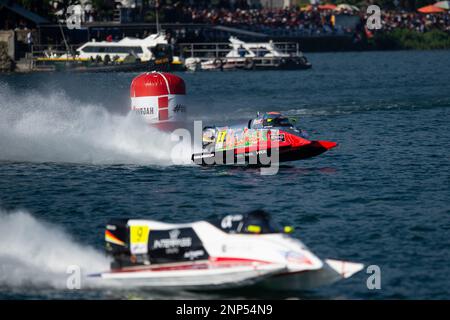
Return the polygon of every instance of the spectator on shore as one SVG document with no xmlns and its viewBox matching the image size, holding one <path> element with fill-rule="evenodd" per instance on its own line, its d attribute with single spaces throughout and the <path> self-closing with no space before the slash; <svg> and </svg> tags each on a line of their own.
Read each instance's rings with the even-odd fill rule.
<svg viewBox="0 0 450 320">
<path fill-rule="evenodd" d="M 33 40 L 32 30 L 29 30 L 27 34 L 27 38 L 26 36 L 29 53 L 30 52 L 32 51 L 34 41 Z"/>
<path fill-rule="evenodd" d="M 240 57 L 245 57 L 246 50 L 245 49 L 242 45 L 242 43 L 238 49 L 238 53 Z"/>
</svg>

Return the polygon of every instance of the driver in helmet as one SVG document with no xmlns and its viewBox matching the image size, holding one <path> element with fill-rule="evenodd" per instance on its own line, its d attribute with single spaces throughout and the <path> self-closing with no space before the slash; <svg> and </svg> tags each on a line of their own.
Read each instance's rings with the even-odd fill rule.
<svg viewBox="0 0 450 320">
<path fill-rule="evenodd" d="M 293 127 L 293 125 L 288 117 L 283 116 L 281 113 L 277 112 L 267 112 L 263 117 L 263 126 L 266 127 Z"/>
</svg>

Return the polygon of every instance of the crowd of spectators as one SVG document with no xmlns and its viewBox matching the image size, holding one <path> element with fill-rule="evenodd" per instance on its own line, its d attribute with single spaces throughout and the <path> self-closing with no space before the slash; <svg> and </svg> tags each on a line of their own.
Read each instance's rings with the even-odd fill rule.
<svg viewBox="0 0 450 320">
<path fill-rule="evenodd" d="M 390 31 L 397 28 L 400 28 L 418 31 L 419 32 L 424 32 L 428 31 L 432 29 L 438 29 L 443 31 L 450 32 L 450 12 L 443 13 L 437 14 L 426 14 L 415 12 L 407 12 L 389 11 L 387 12 L 382 12 L 382 19 L 383 30 Z"/>
<path fill-rule="evenodd" d="M 159 8 L 161 23 L 184 23 L 220 25 L 247 29 L 252 31 L 275 35 L 281 33 L 288 36 L 328 34 L 336 34 L 348 32 L 353 32 L 357 25 L 365 25 L 366 16 L 365 9 L 344 11 L 322 10 L 318 7 L 301 8 L 297 6 L 293 6 L 282 9 L 256 8 L 227 8 L 199 6 L 186 6 L 179 1 L 172 5 L 164 5 Z M 434 29 L 450 32 L 450 11 L 436 14 L 425 14 L 414 11 L 407 11 L 397 10 L 395 11 L 382 11 L 381 21 L 382 25 L 381 31 L 389 31 L 399 28 L 414 30 L 420 32 L 424 32 Z M 76 13 L 80 12 L 83 22 L 107 21 L 113 18 L 111 14 L 98 10 L 91 5 L 82 7 L 78 5 L 73 8 Z M 53 18 L 59 20 L 66 14 L 61 3 L 56 2 L 56 6 L 51 8 Z M 145 10 L 137 10 L 143 13 L 153 15 L 154 9 L 149 8 Z M 349 24 L 353 24 L 353 30 L 349 30 Z M 352 23 L 338 23 L 345 20 Z M 343 15 L 350 19 L 342 19 Z M 339 21 L 335 18 L 339 16 Z"/>
<path fill-rule="evenodd" d="M 328 10 L 301 10 L 295 7 L 281 9 L 261 9 L 239 10 L 231 11 L 223 9 L 211 10 L 192 10 L 191 21 L 194 23 L 204 23 L 217 24 L 238 27 L 248 29 L 252 31 L 271 34 L 298 35 L 303 35 L 307 34 L 311 35 L 320 34 L 339 33 L 345 31 L 340 29 L 335 24 L 333 18 L 333 12 Z"/>
<path fill-rule="evenodd" d="M 221 25 L 243 28 L 268 33 L 282 32 L 294 35 L 301 34 L 324 34 L 350 32 L 347 28 L 336 23 L 336 15 L 354 17 L 353 21 L 355 26 L 359 23 L 364 26 L 367 16 L 364 10 L 341 11 L 327 10 L 320 10 L 316 8 L 302 9 L 298 7 L 293 7 L 282 9 L 237 9 L 233 10 L 227 9 L 211 9 L 187 7 L 173 8 L 173 7 L 166 8 L 165 20 L 169 22 L 176 22 Z M 380 31 L 390 31 L 397 28 L 404 28 L 421 32 L 437 29 L 450 32 L 450 13 L 426 14 L 398 10 L 396 11 L 382 11 L 381 19 L 382 27 Z"/>
</svg>

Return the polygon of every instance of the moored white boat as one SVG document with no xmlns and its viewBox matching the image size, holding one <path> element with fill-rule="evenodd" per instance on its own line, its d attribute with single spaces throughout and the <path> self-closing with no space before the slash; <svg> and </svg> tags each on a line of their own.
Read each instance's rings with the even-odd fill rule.
<svg viewBox="0 0 450 320">
<path fill-rule="evenodd" d="M 143 39 L 126 37 L 117 42 L 113 41 L 91 41 L 84 44 L 77 49 L 77 56 L 81 59 L 95 59 L 99 56 L 103 61 L 108 54 L 112 60 L 115 56 L 120 60 L 125 59 L 129 54 L 134 55 L 144 62 L 157 58 L 158 53 L 165 52 L 168 50 L 168 43 L 166 37 L 162 34 L 152 34 Z"/>
<path fill-rule="evenodd" d="M 218 58 L 220 57 L 213 58 L 200 62 L 201 66 L 201 70 L 225 70 L 244 69 L 248 70 L 259 69 L 271 69 L 275 70 L 280 69 L 286 70 L 295 69 L 307 69 L 311 68 L 311 64 L 307 60 L 303 53 L 297 52 L 294 54 L 283 52 L 271 41 L 267 42 L 262 42 L 248 43 L 240 40 L 234 37 L 229 38 L 231 50 L 227 53 L 225 57 Z"/>
</svg>

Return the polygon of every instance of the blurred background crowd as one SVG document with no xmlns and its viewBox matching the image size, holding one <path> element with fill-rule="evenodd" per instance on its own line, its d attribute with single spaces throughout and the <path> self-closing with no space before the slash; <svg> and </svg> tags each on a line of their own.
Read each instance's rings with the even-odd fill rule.
<svg viewBox="0 0 450 320">
<path fill-rule="evenodd" d="M 36 25 L 30 24 L 30 19 L 18 18 L 1 8 L 12 8 L 16 5 L 44 18 L 57 29 L 58 23 L 64 25 L 70 12 L 79 15 L 83 24 L 91 27 L 90 31 L 109 25 L 109 29 L 105 31 L 97 31 L 95 38 L 102 39 L 105 35 L 114 34 L 114 41 L 126 35 L 140 37 L 155 31 L 148 28 L 158 22 L 170 34 L 172 42 L 221 42 L 229 37 L 230 31 L 223 31 L 225 28 L 244 31 L 267 36 L 280 41 L 302 41 L 306 38 L 349 36 L 355 44 L 373 38 L 377 49 L 413 48 L 417 49 L 450 47 L 450 1 L 422 0 L 197 0 L 51 0 L 0 0 L 0 19 L 3 23 L 0 29 L 34 29 Z M 370 16 L 366 9 L 371 5 L 378 5 L 381 11 L 380 29 L 367 28 L 367 20 Z M 142 27 L 131 32 L 129 26 L 134 24 Z M 119 33 L 111 29 L 116 25 L 121 29 Z M 68 38 L 74 39 L 76 35 L 70 34 Z"/>
<path fill-rule="evenodd" d="M 0 0 L 4 2 L 14 2 L 54 22 L 65 18 L 67 14 L 66 10 L 71 4 L 82 13 L 83 21 L 87 23 L 102 21 L 113 21 L 121 19 L 125 22 L 155 22 L 155 10 L 159 10 L 159 23 L 188 23 L 222 25 L 233 26 L 268 33 L 279 31 L 298 33 L 327 33 L 340 32 L 335 27 L 335 15 L 357 16 L 363 22 L 367 18 L 366 9 L 370 4 L 376 4 L 381 8 L 382 16 L 382 30 L 391 30 L 397 28 L 403 28 L 423 32 L 433 29 L 437 29 L 448 32 L 450 27 L 449 1 L 441 1 L 437 3 L 432 0 L 377 0 L 362 1 L 354 0 L 345 1 L 339 0 L 319 3 L 314 0 L 309 1 L 275 0 L 191 0 L 185 1 L 157 0 L 82 0 L 78 1 L 64 0 L 22 0 L 14 1 Z M 16 25 L 11 27 L 21 27 Z"/>
</svg>

